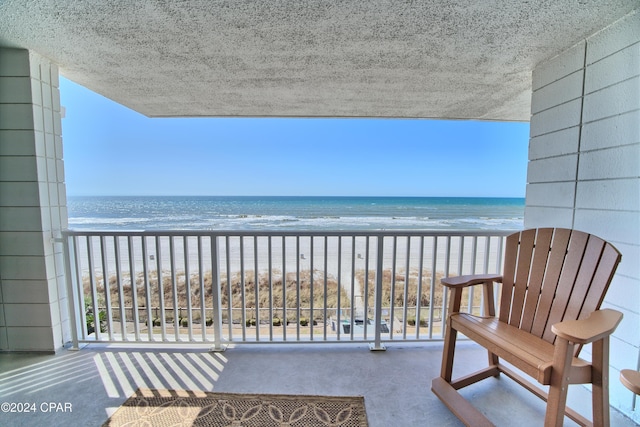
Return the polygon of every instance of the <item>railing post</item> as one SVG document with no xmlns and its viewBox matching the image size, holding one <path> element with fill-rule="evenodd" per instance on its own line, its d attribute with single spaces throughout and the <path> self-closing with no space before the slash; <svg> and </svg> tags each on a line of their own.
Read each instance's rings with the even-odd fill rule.
<svg viewBox="0 0 640 427">
<path fill-rule="evenodd" d="M 71 350 L 79 350 L 78 327 L 78 314 L 85 308 L 81 305 L 76 308 L 76 304 L 80 301 L 78 292 L 76 292 L 76 287 L 77 277 L 75 281 L 72 271 L 72 266 L 75 266 L 77 262 L 74 251 L 73 264 L 71 258 L 71 252 L 69 242 L 70 237 L 63 234 L 60 240 L 62 241 L 63 247 L 65 263 L 65 276 L 67 288 L 67 296 L 72 339 L 72 347 L 68 348 Z"/>
<path fill-rule="evenodd" d="M 377 241 L 376 266 L 375 293 L 374 304 L 374 342 L 369 345 L 371 351 L 386 351 L 385 347 L 381 342 L 382 307 L 382 293 L 383 271 L 383 265 L 384 259 L 383 255 L 384 245 L 384 236 L 378 234 Z M 365 322 L 368 320 L 365 312 Z M 367 298 L 366 293 L 362 298 Z"/>
<path fill-rule="evenodd" d="M 222 311 L 220 293 L 220 274 L 218 248 L 218 237 L 215 235 L 211 235 L 211 263 L 212 284 L 213 314 L 214 345 L 209 351 L 221 352 L 226 350 L 226 346 L 222 344 Z M 229 272 L 227 272 L 228 278 L 229 276 Z"/>
</svg>

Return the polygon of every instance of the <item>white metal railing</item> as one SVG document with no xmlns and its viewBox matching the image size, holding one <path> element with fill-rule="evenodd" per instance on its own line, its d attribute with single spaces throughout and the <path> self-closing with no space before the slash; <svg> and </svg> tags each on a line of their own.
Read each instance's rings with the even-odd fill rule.
<svg viewBox="0 0 640 427">
<path fill-rule="evenodd" d="M 343 232 L 145 231 L 65 231 L 64 236 L 69 295 L 74 344 L 83 342 L 212 343 L 216 350 L 231 342 L 370 342 L 373 349 L 383 349 L 382 342 L 442 339 L 447 299 L 439 280 L 443 276 L 501 272 L 504 239 L 508 231 Z M 477 311 L 482 306 L 481 295 L 467 294 L 467 311 Z"/>
</svg>

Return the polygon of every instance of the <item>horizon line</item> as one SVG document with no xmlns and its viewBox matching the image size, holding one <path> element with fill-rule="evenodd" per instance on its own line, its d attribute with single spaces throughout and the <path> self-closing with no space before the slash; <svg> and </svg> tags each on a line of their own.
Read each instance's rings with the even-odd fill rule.
<svg viewBox="0 0 640 427">
<path fill-rule="evenodd" d="M 109 194 L 68 194 L 67 197 L 239 197 L 249 197 L 254 198 L 261 197 L 274 198 L 293 197 L 320 198 L 324 197 L 337 198 L 371 198 L 375 197 L 380 198 L 497 198 L 520 199 L 526 199 L 526 196 L 498 196 L 494 195 L 472 196 L 453 195 L 449 196 L 401 195 L 260 195 L 256 194 L 252 195 L 196 194 Z"/>
</svg>

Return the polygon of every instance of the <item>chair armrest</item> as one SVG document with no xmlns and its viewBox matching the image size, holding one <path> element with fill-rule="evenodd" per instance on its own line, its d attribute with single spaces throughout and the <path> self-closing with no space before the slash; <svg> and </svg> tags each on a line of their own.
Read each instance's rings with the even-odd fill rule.
<svg viewBox="0 0 640 427">
<path fill-rule="evenodd" d="M 620 380 L 624 386 L 636 394 L 640 394 L 640 372 L 635 370 L 627 369 L 623 369 L 620 373 Z"/>
<path fill-rule="evenodd" d="M 623 315 L 619 312 L 611 309 L 603 309 L 591 313 L 590 316 L 584 319 L 561 322 L 552 325 L 551 330 L 559 337 L 577 344 L 585 344 L 599 340 L 611 334 L 616 328 L 622 319 Z"/>
<path fill-rule="evenodd" d="M 442 285 L 451 288 L 462 288 L 474 285 L 481 284 L 488 282 L 495 282 L 502 283 L 502 276 L 498 274 L 481 274 L 479 275 L 465 275 L 445 278 L 441 279 Z"/>
</svg>

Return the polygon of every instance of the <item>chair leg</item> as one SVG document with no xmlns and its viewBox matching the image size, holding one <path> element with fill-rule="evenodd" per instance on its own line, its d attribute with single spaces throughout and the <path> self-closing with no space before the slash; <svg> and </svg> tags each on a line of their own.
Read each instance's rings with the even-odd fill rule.
<svg viewBox="0 0 640 427">
<path fill-rule="evenodd" d="M 555 348 L 553 365 L 548 396 L 544 427 L 550 427 L 554 426 L 562 427 L 564 418 L 569 381 L 574 345 L 566 340 L 558 337 L 555 343 Z"/>
<path fill-rule="evenodd" d="M 486 316 L 491 317 L 495 316 L 494 291 L 494 281 L 488 281 L 483 284 L 484 293 L 483 294 L 483 304 L 484 302 L 483 311 L 484 309 L 483 315 Z M 490 351 L 488 351 L 488 362 L 489 366 L 498 365 L 499 361 L 498 357 Z M 495 377 L 499 377 L 499 371 L 495 376 Z"/>
<path fill-rule="evenodd" d="M 455 353 L 455 347 L 457 335 L 457 331 L 448 325 L 447 325 L 445 338 L 443 352 L 441 371 L 441 376 L 447 383 L 451 383 L 452 379 L 453 364 Z"/>
<path fill-rule="evenodd" d="M 457 331 L 451 327 L 451 320 L 448 316 L 445 331 L 445 335 L 441 371 L 441 376 L 447 383 L 451 383 L 452 378 L 453 364 L 455 352 L 455 348 L 457 335 Z M 460 308 L 462 292 L 460 288 L 453 288 L 450 293 L 450 298 L 448 310 L 448 315 L 459 312 Z"/>
<path fill-rule="evenodd" d="M 609 402 L 609 335 L 592 344 L 592 395 L 593 417 L 593 425 L 600 426 L 608 427 L 610 423 Z"/>
<path fill-rule="evenodd" d="M 488 351 L 488 362 L 489 366 L 499 365 L 499 358 L 495 354 L 490 351 Z M 499 371 L 498 374 L 495 375 L 495 377 L 498 377 L 499 375 Z"/>
</svg>

